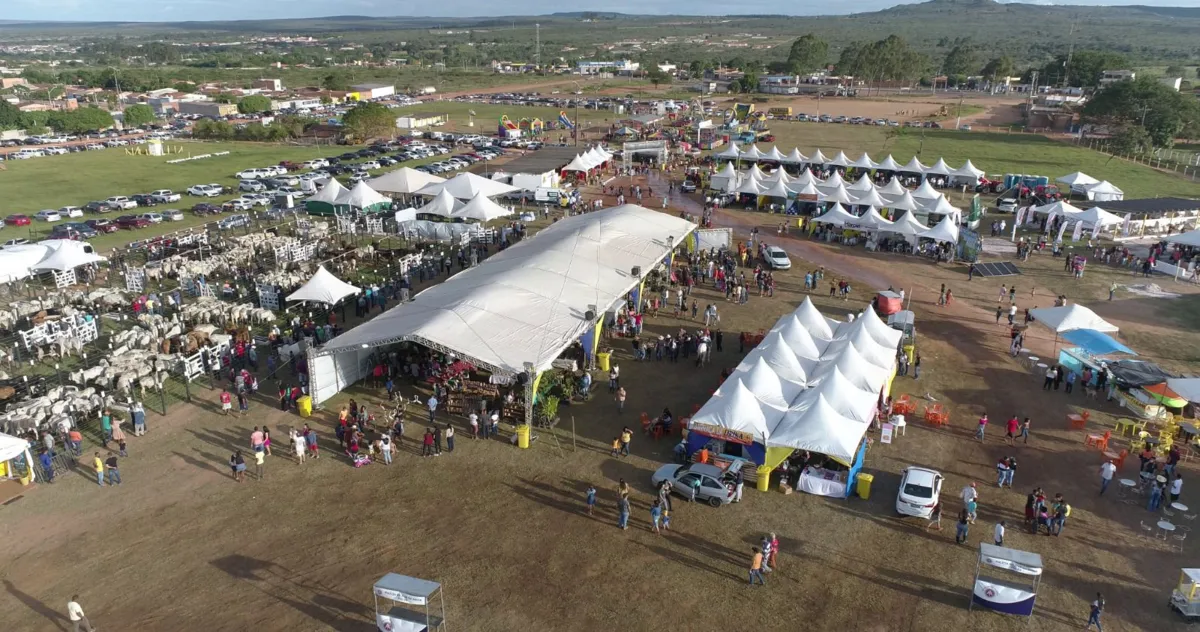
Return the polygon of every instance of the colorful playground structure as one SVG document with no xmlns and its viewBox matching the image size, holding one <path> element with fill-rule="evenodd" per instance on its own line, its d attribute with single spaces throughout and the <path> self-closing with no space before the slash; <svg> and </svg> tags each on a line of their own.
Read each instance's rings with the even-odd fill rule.
<svg viewBox="0 0 1200 632">
<path fill-rule="evenodd" d="M 574 123 L 568 118 L 565 111 L 560 111 L 558 119 L 560 124 L 564 127 L 568 129 L 574 129 L 575 127 Z"/>
<path fill-rule="evenodd" d="M 538 118 L 522 118 L 515 122 L 506 115 L 502 115 L 499 122 L 498 135 L 507 137 L 516 136 L 539 136 L 544 132 L 545 126 L 544 122 Z"/>
</svg>

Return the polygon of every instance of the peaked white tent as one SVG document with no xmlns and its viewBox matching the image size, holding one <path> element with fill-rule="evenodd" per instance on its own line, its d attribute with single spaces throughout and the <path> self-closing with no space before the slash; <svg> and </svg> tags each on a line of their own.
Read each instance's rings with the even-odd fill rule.
<svg viewBox="0 0 1200 632">
<path fill-rule="evenodd" d="M 873 189 L 872 189 L 855 198 L 852 203 L 856 205 L 876 207 L 885 207 L 888 203 Z"/>
<path fill-rule="evenodd" d="M 786 156 L 779 151 L 777 147 L 773 145 L 770 150 L 764 153 L 763 156 L 764 159 L 773 161 L 777 162 L 781 162 L 785 160 Z"/>
<path fill-rule="evenodd" d="M 758 149 L 756 145 L 751 145 L 750 148 L 741 152 L 740 159 L 745 160 L 757 161 L 764 158 L 764 154 Z"/>
<path fill-rule="evenodd" d="M 845 460 L 853 459 L 858 446 L 869 425 L 865 423 L 857 422 L 840 414 L 822 395 L 808 405 L 802 414 L 780 427 L 771 439 L 772 446 L 793 448 L 823 454 Z"/>
<path fill-rule="evenodd" d="M 917 189 L 911 192 L 912 197 L 917 198 L 934 199 L 943 197 L 942 193 L 938 191 L 930 184 L 928 180 L 924 180 Z"/>
<path fill-rule="evenodd" d="M 861 223 L 882 231 L 892 231 L 895 223 L 883 217 L 879 212 L 875 206 L 870 206 L 865 214 L 861 218 Z"/>
<path fill-rule="evenodd" d="M 984 171 L 975 167 L 969 159 L 963 164 L 963 166 L 952 171 L 951 175 L 962 178 L 978 180 L 980 176 L 984 175 Z"/>
<path fill-rule="evenodd" d="M 797 176 L 791 178 L 791 184 L 794 186 L 818 185 L 820 181 L 819 181 L 808 168 L 804 168 Z"/>
<path fill-rule="evenodd" d="M 883 206 L 887 208 L 900 210 L 913 211 L 919 210 L 920 206 L 910 191 L 904 190 L 900 196 L 888 198 L 889 202 Z"/>
<path fill-rule="evenodd" d="M 794 191 L 797 197 L 810 201 L 823 201 L 824 196 L 814 184 L 810 183 L 798 187 L 795 181 L 789 185 Z"/>
<path fill-rule="evenodd" d="M 762 197 L 771 197 L 787 199 L 794 194 L 783 181 L 776 181 L 759 194 Z"/>
<path fill-rule="evenodd" d="M 304 285 L 288 296 L 286 300 L 312 302 L 333 305 L 345 298 L 359 293 L 360 289 L 339 279 L 327 270 L 324 266 L 320 266 L 314 275 Z"/>
<path fill-rule="evenodd" d="M 752 164 L 751 167 L 746 170 L 746 175 L 747 177 L 756 181 L 761 181 L 766 179 L 766 173 L 756 164 Z"/>
<path fill-rule="evenodd" d="M 915 156 L 907 163 L 898 169 L 899 172 L 917 174 L 924 174 L 928 168 L 927 166 L 922 163 Z"/>
<path fill-rule="evenodd" d="M 596 166 L 592 164 L 581 155 L 577 154 L 567 165 L 562 168 L 562 171 L 569 172 L 587 172 Z"/>
<path fill-rule="evenodd" d="M 883 195 L 894 196 L 900 196 L 908 192 L 908 191 L 899 181 L 897 177 L 893 176 L 883 187 L 877 187 L 877 191 Z"/>
<path fill-rule="evenodd" d="M 454 198 L 462 200 L 470 200 L 480 193 L 488 197 L 492 197 L 518 191 L 518 188 L 471 173 L 465 172 L 441 183 L 432 183 L 415 192 L 420 195 L 434 196 L 443 191 L 448 191 Z"/>
<path fill-rule="evenodd" d="M 1107 181 L 1103 181 L 1086 187 L 1086 193 L 1087 199 L 1100 202 L 1103 201 L 1112 201 L 1123 200 L 1124 192 L 1114 185 Z"/>
<path fill-rule="evenodd" d="M 804 415 L 818 401 L 823 400 L 839 414 L 849 419 L 862 423 L 867 423 L 871 421 L 876 408 L 872 392 L 861 389 L 835 367 L 820 384 L 808 389 L 801 394 L 789 408 L 789 415 Z"/>
<path fill-rule="evenodd" d="M 764 180 L 764 184 L 779 182 L 786 184 L 790 183 L 793 179 L 782 167 L 773 172 Z"/>
<path fill-rule="evenodd" d="M 901 167 L 893 158 L 891 154 L 889 154 L 877 164 L 877 169 L 888 171 L 898 171 Z"/>
<path fill-rule="evenodd" d="M 334 211 L 334 205 L 337 199 L 346 193 L 347 189 L 335 178 L 330 178 L 326 184 L 319 189 L 317 193 L 304 200 L 305 208 L 311 212 L 318 212 L 331 215 Z"/>
<path fill-rule="evenodd" d="M 798 358 L 789 347 L 780 332 L 776 330 L 764 337 L 763 341 L 750 352 L 737 367 L 740 370 L 748 370 L 759 358 L 763 361 L 783 380 L 799 384 L 806 384 L 809 375 L 816 369 L 818 353 L 812 358 Z"/>
<path fill-rule="evenodd" d="M 890 230 L 896 233 L 907 236 L 912 237 L 919 235 L 930 228 L 917 219 L 913 210 L 907 210 L 893 222 L 893 225 Z"/>
<path fill-rule="evenodd" d="M 65 271 L 74 269 L 78 267 L 107 260 L 106 258 L 97 254 L 85 243 L 69 240 L 62 240 L 66 242 L 49 252 L 47 256 L 31 268 L 36 271 L 50 270 L 59 271 Z"/>
<path fill-rule="evenodd" d="M 854 204 L 854 200 L 843 184 L 832 187 L 818 187 L 825 197 L 824 201 L 835 202 L 843 204 Z"/>
<path fill-rule="evenodd" d="M 1029 311 L 1037 323 L 1050 329 L 1058 334 L 1081 329 L 1088 329 L 1108 333 L 1116 332 L 1120 329 L 1103 319 L 1086 307 L 1076 304 L 1072 304 L 1065 306 L 1033 309 Z"/>
<path fill-rule="evenodd" d="M 816 217 L 811 220 L 816 223 L 827 223 L 836 226 L 845 226 L 847 223 L 854 224 L 858 222 L 859 218 L 850 213 L 839 203 L 835 203 L 830 209 L 820 216 Z"/>
<path fill-rule="evenodd" d="M 793 148 L 793 150 L 781 161 L 790 164 L 801 164 L 809 161 L 809 158 L 805 157 L 797 148 Z"/>
<path fill-rule="evenodd" d="M 954 244 L 958 242 L 959 234 L 959 230 L 957 225 L 951 216 L 947 215 L 935 226 L 919 234 L 918 237 L 932 239 L 940 243 L 949 243 Z"/>
<path fill-rule="evenodd" d="M 734 161 L 738 160 L 741 156 L 741 152 L 736 142 L 732 142 L 723 150 L 715 155 L 715 159 L 720 159 Z"/>
<path fill-rule="evenodd" d="M 831 187 L 845 186 L 846 182 L 840 172 L 835 171 L 825 180 L 817 183 L 819 187 Z"/>
<path fill-rule="evenodd" d="M 818 148 L 806 162 L 817 165 L 824 165 L 829 163 L 829 158 Z"/>
<path fill-rule="evenodd" d="M 1085 173 L 1081 172 L 1075 172 L 1056 179 L 1058 183 L 1067 185 L 1071 191 L 1079 193 L 1084 193 L 1087 187 L 1093 185 L 1098 184 L 1100 181 Z"/>
<path fill-rule="evenodd" d="M 453 213 L 452 217 L 488 222 L 501 217 L 511 215 L 513 211 L 500 205 L 488 197 L 480 193 L 459 209 Z"/>
<path fill-rule="evenodd" d="M 735 188 L 732 192 L 737 194 L 758 195 L 762 194 L 767 189 L 760 181 L 753 178 L 748 177 L 743 179 L 740 185 Z"/>
<path fill-rule="evenodd" d="M 849 164 L 848 166 L 868 170 L 875 169 L 878 165 L 870 158 L 868 154 L 864 152 L 859 158 Z"/>
<path fill-rule="evenodd" d="M 417 213 L 428 214 L 446 217 L 451 217 L 465 205 L 459 201 L 448 191 L 443 190 L 438 193 L 426 204 L 416 209 Z"/>
<path fill-rule="evenodd" d="M 830 341 L 816 339 L 795 313 L 783 317 L 772 331 L 777 332 L 788 349 L 794 354 L 797 359 L 819 360 Z"/>
<path fill-rule="evenodd" d="M 7 469 L 9 461 L 23 456 L 31 481 L 37 481 L 42 474 L 39 467 L 31 467 L 35 462 L 29 448 L 29 442 L 25 439 L 9 435 L 4 433 L 0 433 L 0 463 L 6 464 L 6 471 L 13 471 Z"/>
<path fill-rule="evenodd" d="M 410 195 L 428 185 L 444 182 L 444 178 L 407 167 L 403 167 L 367 181 L 371 188 L 381 193 Z"/>
<path fill-rule="evenodd" d="M 373 189 L 364 181 L 360 181 L 352 188 L 341 195 L 334 201 L 334 205 L 348 207 L 355 209 L 372 209 L 391 205 L 391 200 Z"/>
<path fill-rule="evenodd" d="M 942 158 L 939 158 L 935 164 L 927 168 L 924 173 L 927 175 L 939 175 L 946 176 L 950 175 L 951 170 Z"/>
<path fill-rule="evenodd" d="M 799 392 L 804 388 L 802 383 L 782 380 L 778 375 L 761 356 L 755 360 L 744 370 L 737 370 L 729 377 L 739 382 L 762 403 L 778 409 L 786 409 Z"/>
<path fill-rule="evenodd" d="M 835 166 L 846 167 L 850 165 L 850 161 L 843 151 L 839 151 L 833 159 L 828 160 L 825 164 Z"/>
<path fill-rule="evenodd" d="M 793 314 L 798 322 L 800 322 L 815 340 L 830 341 L 833 337 L 833 328 L 829 319 L 822 315 L 812 302 L 810 296 L 806 296 L 804 300 L 798 307 Z"/>
<path fill-rule="evenodd" d="M 1058 215 L 1065 215 L 1073 220 L 1083 210 L 1067 202 L 1061 200 L 1047 204 L 1033 207 L 1032 212 L 1036 214 L 1045 214 L 1052 218 Z"/>
<path fill-rule="evenodd" d="M 847 190 L 861 192 L 871 191 L 875 190 L 875 186 L 869 175 L 869 174 L 864 173 L 860 178 L 853 183 L 846 186 Z"/>
<path fill-rule="evenodd" d="M 1083 222 L 1087 226 L 1094 226 L 1102 229 L 1103 227 L 1118 224 L 1124 221 L 1122 217 L 1098 207 L 1092 207 L 1073 216 L 1072 219 Z"/>
<path fill-rule="evenodd" d="M 711 177 L 710 184 L 711 188 L 718 190 L 730 190 L 736 187 L 739 175 L 732 162 L 726 162 L 723 167 L 719 170 Z"/>
<path fill-rule="evenodd" d="M 746 386 L 741 380 L 735 379 L 732 374 L 712 397 L 691 417 L 690 424 L 700 424 L 722 428 L 728 431 L 744 433 L 753 437 L 758 441 L 764 441 L 769 432 L 769 427 L 774 425 L 785 412 L 785 408 L 774 407 L 759 400 Z"/>
</svg>

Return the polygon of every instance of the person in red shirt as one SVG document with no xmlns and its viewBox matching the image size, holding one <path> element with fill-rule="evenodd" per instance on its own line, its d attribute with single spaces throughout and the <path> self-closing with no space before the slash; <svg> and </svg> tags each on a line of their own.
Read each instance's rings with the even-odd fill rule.
<svg viewBox="0 0 1200 632">
<path fill-rule="evenodd" d="M 220 402 L 222 406 L 223 414 L 228 415 L 231 409 L 232 405 L 232 401 L 230 393 L 226 390 L 223 389 L 220 395 Z"/>
<path fill-rule="evenodd" d="M 1014 441 L 1019 431 L 1020 423 L 1017 415 L 1013 415 L 1008 419 L 1006 427 L 1006 438 L 1010 446 L 1014 445 Z"/>
</svg>

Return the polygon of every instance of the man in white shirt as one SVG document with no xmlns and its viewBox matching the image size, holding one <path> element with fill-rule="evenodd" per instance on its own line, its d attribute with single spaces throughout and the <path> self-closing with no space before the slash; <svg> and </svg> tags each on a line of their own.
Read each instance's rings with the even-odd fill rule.
<svg viewBox="0 0 1200 632">
<path fill-rule="evenodd" d="M 1170 503 L 1177 503 L 1181 492 L 1183 483 L 1181 474 L 1176 473 L 1175 478 L 1171 483 L 1170 490 Z"/>
<path fill-rule="evenodd" d="M 69 620 L 73 623 L 73 632 L 91 632 L 95 629 L 91 625 L 78 601 L 80 595 L 73 595 L 67 606 Z"/>
<path fill-rule="evenodd" d="M 994 542 L 996 546 L 1003 546 L 1003 542 L 1005 533 L 1005 521 L 1001 521 L 996 524 L 994 531 Z"/>
<path fill-rule="evenodd" d="M 1103 495 L 1113 478 L 1117 469 L 1112 460 L 1109 460 L 1101 466 L 1100 471 L 1101 479 L 1102 477 L 1100 495 Z"/>
<path fill-rule="evenodd" d="M 429 412 L 429 423 L 432 424 L 434 423 L 436 410 L 439 403 L 435 395 L 431 395 L 427 401 L 427 405 Z"/>
<path fill-rule="evenodd" d="M 963 501 L 964 505 L 968 504 L 972 501 L 977 499 L 978 495 L 975 481 L 968 485 L 969 486 L 964 487 L 960 495 Z"/>
<path fill-rule="evenodd" d="M 705 364 L 708 347 L 708 343 L 702 339 L 698 345 L 696 351 L 697 358 L 696 359 L 696 366 L 699 367 Z"/>
</svg>

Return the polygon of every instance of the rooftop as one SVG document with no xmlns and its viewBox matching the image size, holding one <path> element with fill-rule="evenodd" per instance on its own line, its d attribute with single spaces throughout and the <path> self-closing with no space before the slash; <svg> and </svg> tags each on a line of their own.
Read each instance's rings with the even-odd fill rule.
<svg viewBox="0 0 1200 632">
<path fill-rule="evenodd" d="M 1129 199 L 1125 200 L 1100 202 L 1093 204 L 1113 213 L 1120 214 L 1127 213 L 1149 215 L 1159 215 L 1169 212 L 1200 210 L 1200 200 L 1193 199 L 1164 197 L 1160 198 Z"/>
<path fill-rule="evenodd" d="M 559 169 L 565 166 L 577 155 L 586 151 L 586 147 L 545 147 L 540 150 L 528 153 L 502 165 L 489 167 L 491 171 L 501 170 L 510 174 L 540 174 Z"/>
</svg>

